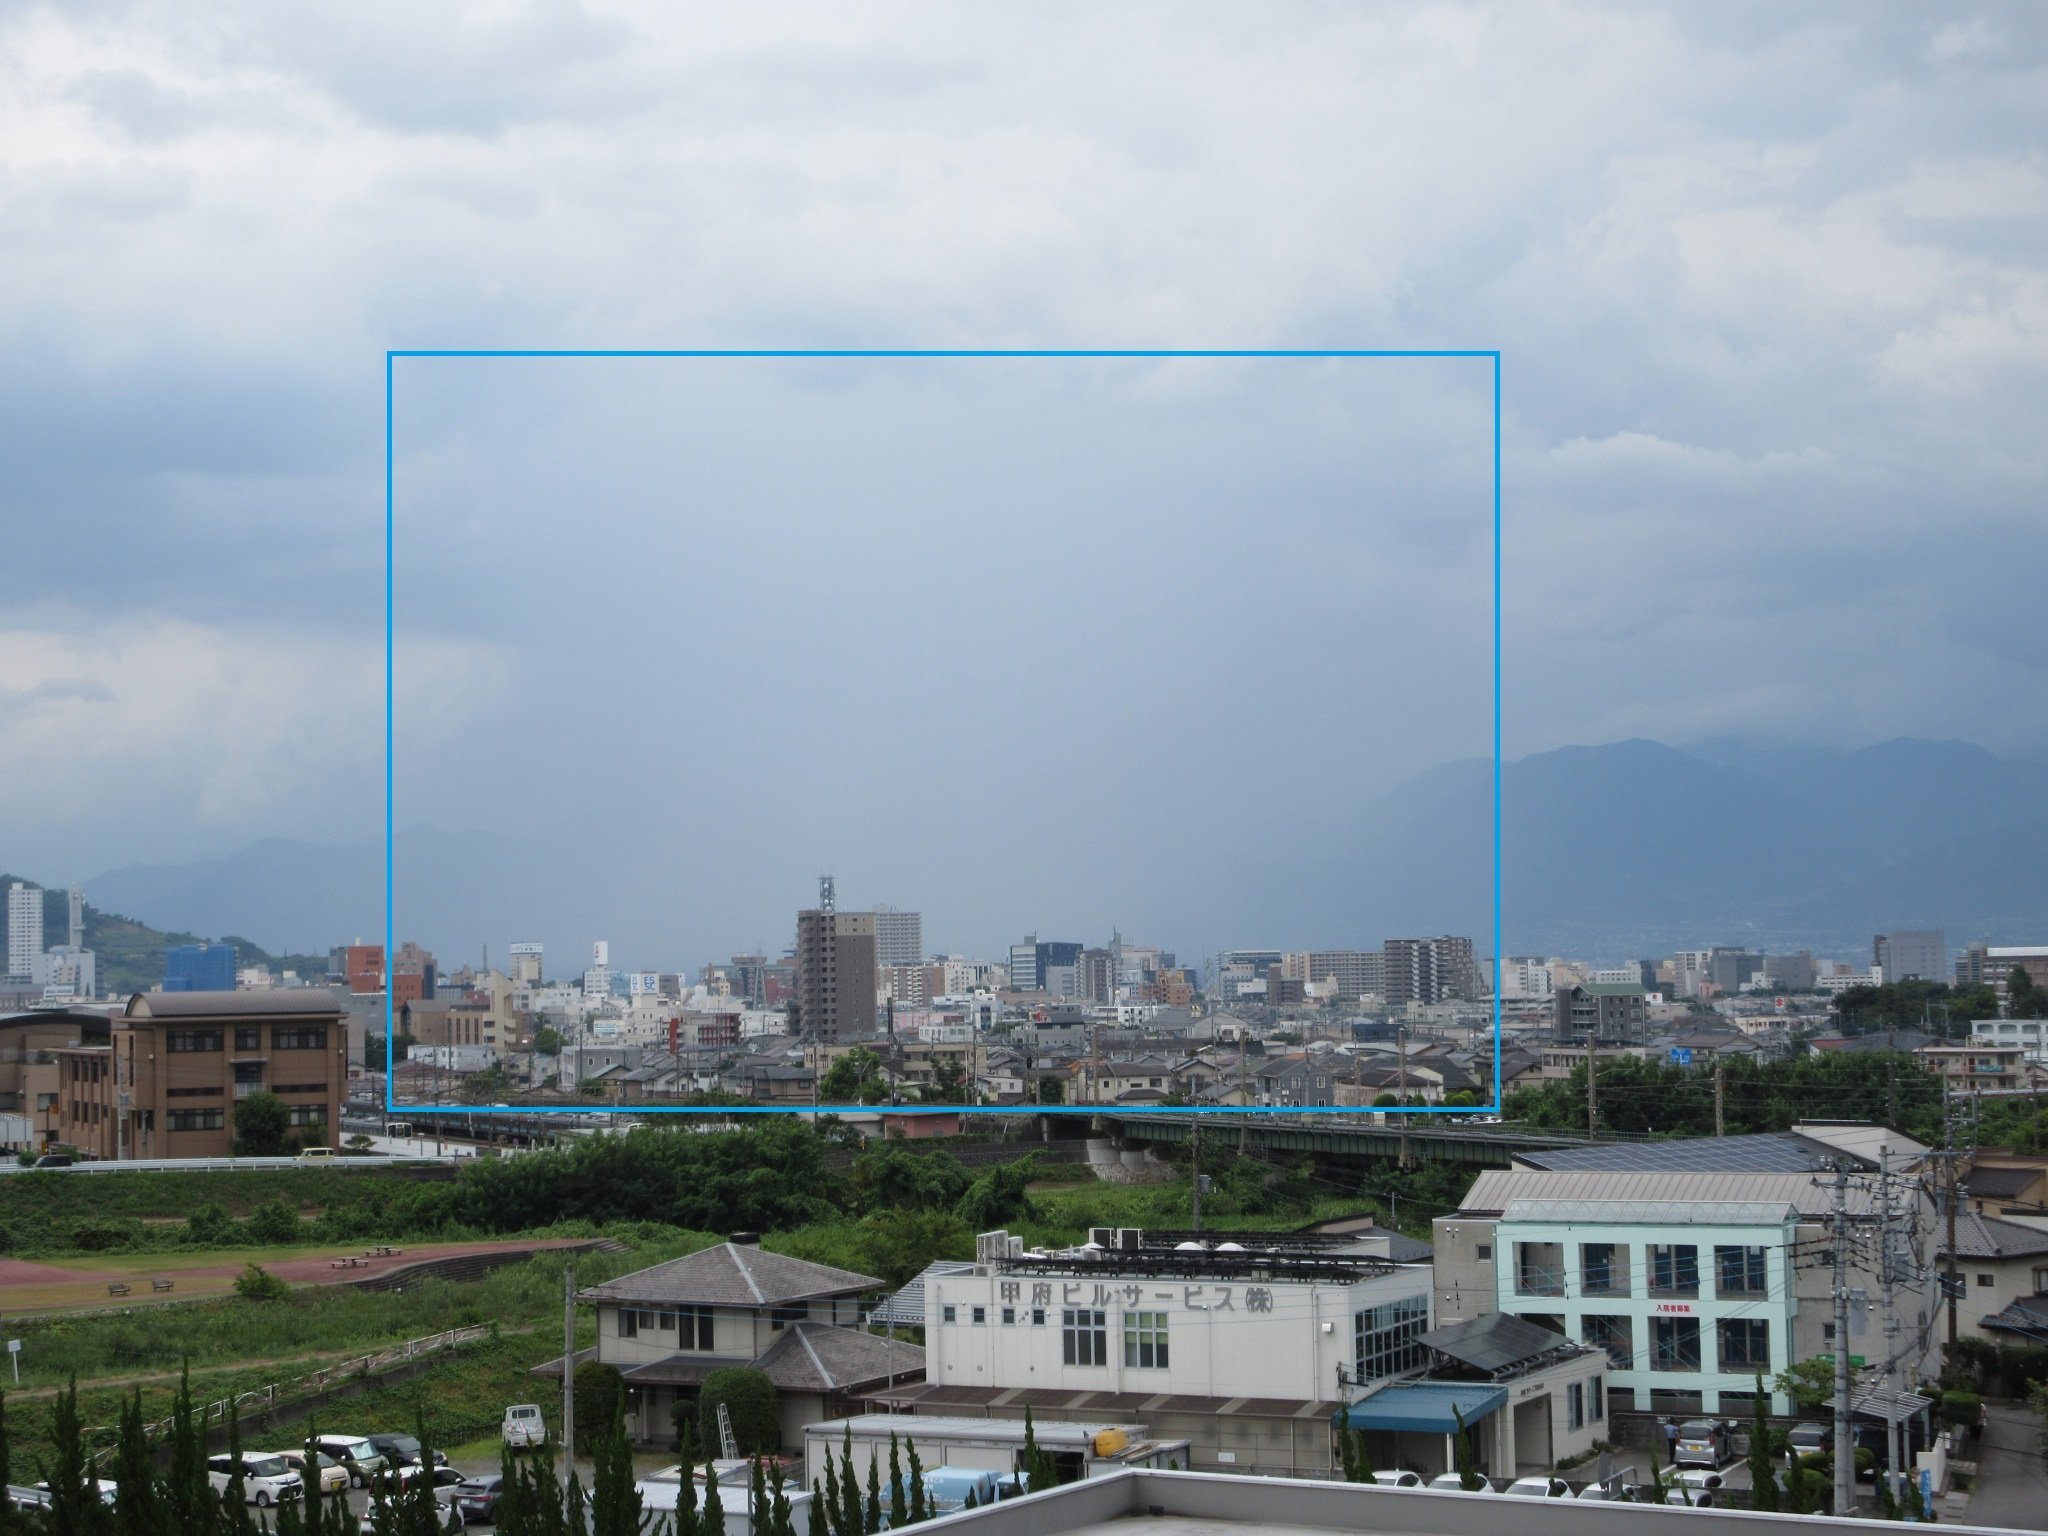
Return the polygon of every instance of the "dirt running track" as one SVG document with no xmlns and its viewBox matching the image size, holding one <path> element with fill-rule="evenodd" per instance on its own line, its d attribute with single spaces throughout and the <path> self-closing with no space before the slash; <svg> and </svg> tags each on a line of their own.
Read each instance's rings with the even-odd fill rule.
<svg viewBox="0 0 2048 1536">
<path fill-rule="evenodd" d="M 227 1293 L 243 1267 L 243 1261 L 208 1263 L 206 1253 L 169 1252 L 151 1255 L 122 1255 L 117 1268 L 93 1269 L 85 1259 L 74 1265 L 0 1258 L 0 1315 L 60 1308 L 121 1306 Z M 363 1249 L 328 1247 L 263 1263 L 267 1271 L 296 1285 L 348 1284 L 426 1260 L 495 1252 L 532 1252 L 578 1245 L 579 1238 L 519 1241 L 407 1244 L 397 1255 L 365 1259 Z M 126 1282 L 132 1291 L 122 1298 L 108 1295 L 108 1285 Z M 174 1289 L 167 1293 L 153 1291 L 151 1281 L 157 1278 L 172 1280 Z M 331 1261 L 351 1255 L 360 1261 L 353 1267 L 337 1270 Z"/>
</svg>

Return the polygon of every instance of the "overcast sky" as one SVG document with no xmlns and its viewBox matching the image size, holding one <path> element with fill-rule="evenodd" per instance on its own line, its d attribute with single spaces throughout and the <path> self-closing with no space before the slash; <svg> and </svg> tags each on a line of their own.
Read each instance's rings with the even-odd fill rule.
<svg viewBox="0 0 2048 1536">
<path fill-rule="evenodd" d="M 1505 355 L 1507 752 L 1636 736 L 1859 744 L 1904 734 L 1959 737 L 2019 756 L 2048 753 L 2043 414 L 2048 357 L 2048 15 L 2036 6 L 1134 5 L 208 4 L 0 6 L 0 437 L 8 603 L 0 611 L 0 863 L 62 882 L 122 864 L 223 854 L 265 834 L 343 842 L 382 831 L 382 360 L 385 347 L 1499 347 Z M 1215 851 L 1314 837 L 1391 782 L 1487 746 L 1483 676 L 1485 384 L 1473 365 L 1144 367 L 532 366 L 401 364 L 400 819 L 481 832 L 547 824 L 659 841 L 671 881 L 729 884 L 732 931 L 693 933 L 672 963 L 767 939 L 830 866 L 853 897 L 923 907 L 934 942 L 986 950 L 1010 928 L 1144 927 L 1146 882 L 1188 880 Z M 814 815 L 829 787 L 858 813 Z"/>
</svg>

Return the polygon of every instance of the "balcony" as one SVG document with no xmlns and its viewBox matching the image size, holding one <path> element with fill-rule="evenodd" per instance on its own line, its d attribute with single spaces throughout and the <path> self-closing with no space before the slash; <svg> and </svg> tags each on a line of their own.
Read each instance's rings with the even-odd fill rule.
<svg viewBox="0 0 2048 1536">
<path fill-rule="evenodd" d="M 1565 1293 L 1564 1276 L 1561 1270 L 1537 1267 L 1529 1267 L 1518 1271 L 1516 1278 L 1516 1295 L 1523 1296 L 1562 1297 Z"/>
</svg>

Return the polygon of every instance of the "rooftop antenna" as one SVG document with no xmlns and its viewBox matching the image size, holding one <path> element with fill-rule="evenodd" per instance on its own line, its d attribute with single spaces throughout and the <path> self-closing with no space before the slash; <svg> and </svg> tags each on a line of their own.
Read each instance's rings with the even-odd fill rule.
<svg viewBox="0 0 2048 1536">
<path fill-rule="evenodd" d="M 824 913 L 832 913 L 836 911 L 836 884 L 833 875 L 827 874 L 819 878 L 819 910 Z"/>
</svg>

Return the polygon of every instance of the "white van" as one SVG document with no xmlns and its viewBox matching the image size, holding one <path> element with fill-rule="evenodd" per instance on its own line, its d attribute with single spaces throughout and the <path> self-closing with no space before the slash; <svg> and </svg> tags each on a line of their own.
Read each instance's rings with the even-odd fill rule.
<svg viewBox="0 0 2048 1536">
<path fill-rule="evenodd" d="M 282 1457 L 273 1453 L 245 1452 L 239 1457 L 244 1501 L 262 1507 L 297 1499 L 303 1495 L 303 1482 L 298 1473 Z M 215 1492 L 226 1492 L 235 1474 L 236 1462 L 234 1456 L 223 1454 L 210 1457 L 208 1463 L 209 1484 Z"/>
<path fill-rule="evenodd" d="M 521 1447 L 538 1446 L 546 1440 L 546 1429 L 541 1408 L 533 1404 L 510 1405 L 505 1410 L 501 1426 L 501 1437 L 507 1446 Z"/>
</svg>

